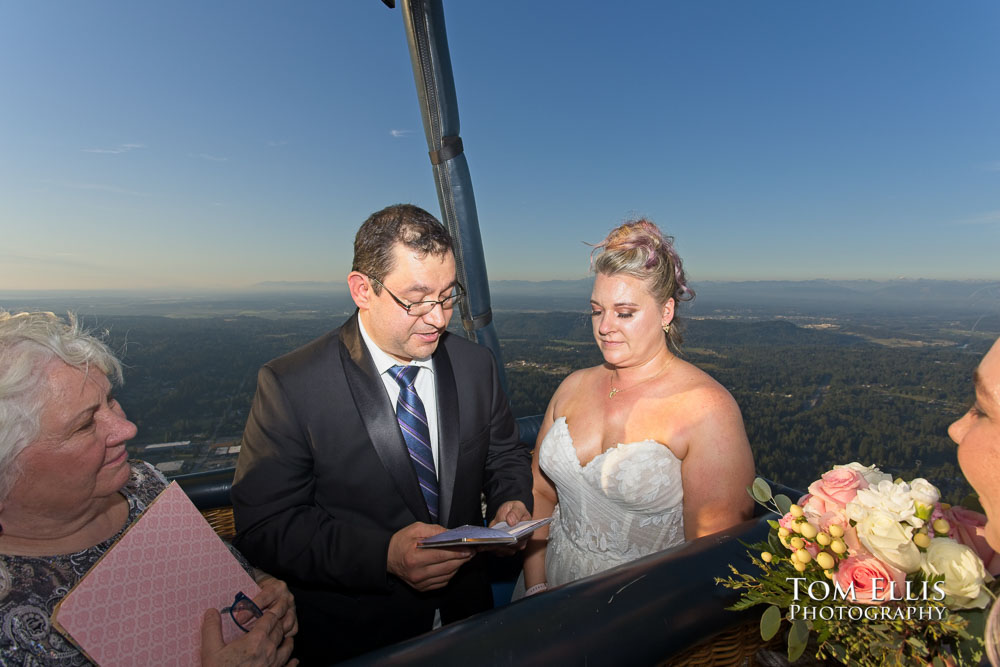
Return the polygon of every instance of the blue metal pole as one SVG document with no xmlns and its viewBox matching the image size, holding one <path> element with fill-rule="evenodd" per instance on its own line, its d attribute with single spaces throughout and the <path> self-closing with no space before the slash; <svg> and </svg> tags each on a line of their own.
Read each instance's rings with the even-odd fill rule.
<svg viewBox="0 0 1000 667">
<path fill-rule="evenodd" d="M 460 308 L 463 326 L 468 338 L 490 348 L 497 361 L 501 382 L 506 391 L 507 386 L 498 337 L 492 319 L 490 294 L 484 254 L 471 178 L 459 131 L 459 114 L 441 0 L 403 0 L 402 9 L 421 112 L 443 221 L 456 241 L 456 255 L 458 278 L 468 290 L 468 297 Z"/>
</svg>

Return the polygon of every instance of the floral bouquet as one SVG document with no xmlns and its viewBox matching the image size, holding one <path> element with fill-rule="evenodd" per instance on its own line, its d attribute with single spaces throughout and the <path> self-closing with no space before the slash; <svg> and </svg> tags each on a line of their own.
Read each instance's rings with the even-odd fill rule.
<svg viewBox="0 0 1000 667">
<path fill-rule="evenodd" d="M 987 586 L 1000 571 L 1000 560 L 983 538 L 984 515 L 940 502 L 940 491 L 925 479 L 895 480 L 875 467 L 852 463 L 836 466 L 810 485 L 807 494 L 794 505 L 786 495 L 773 496 L 769 485 L 758 477 L 748 491 L 756 501 L 782 516 L 773 522 L 767 542 L 751 546 L 760 556 L 751 553 L 751 561 L 763 571 L 758 576 L 743 574 L 731 566 L 734 576 L 716 581 L 744 593 L 733 609 L 740 610 L 759 604 L 769 604 L 760 621 L 763 640 L 774 638 L 785 619 L 791 623 L 787 641 L 789 661 L 798 660 L 812 637 L 816 659 L 834 659 L 850 665 L 977 664 L 983 659 L 984 609 L 994 596 Z"/>
</svg>

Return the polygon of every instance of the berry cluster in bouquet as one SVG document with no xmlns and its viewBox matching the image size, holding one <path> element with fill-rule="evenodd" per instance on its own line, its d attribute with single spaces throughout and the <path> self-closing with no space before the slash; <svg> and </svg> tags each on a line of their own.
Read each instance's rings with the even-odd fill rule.
<svg viewBox="0 0 1000 667">
<path fill-rule="evenodd" d="M 784 621 L 790 622 L 787 643 L 789 661 L 798 660 L 812 640 L 817 660 L 832 659 L 854 665 L 977 664 L 982 660 L 985 609 L 994 596 L 989 587 L 1000 570 L 1000 557 L 991 550 L 983 535 L 984 515 L 940 502 L 940 491 L 926 479 L 895 480 L 875 467 L 852 463 L 835 466 L 814 482 L 796 505 L 785 495 L 774 496 L 766 481 L 758 477 L 748 491 L 755 500 L 781 516 L 772 521 L 767 543 L 752 545 L 751 561 L 763 571 L 758 575 L 743 574 L 731 566 L 734 576 L 716 581 L 744 593 L 733 609 L 740 610 L 759 604 L 769 605 L 761 619 L 761 635 L 766 641 L 776 636 Z"/>
</svg>

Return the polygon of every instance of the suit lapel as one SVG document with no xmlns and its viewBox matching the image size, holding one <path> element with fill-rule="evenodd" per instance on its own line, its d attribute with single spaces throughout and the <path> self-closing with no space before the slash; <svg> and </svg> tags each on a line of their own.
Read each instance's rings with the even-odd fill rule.
<svg viewBox="0 0 1000 667">
<path fill-rule="evenodd" d="M 439 523 L 447 528 L 449 520 L 457 471 L 459 449 L 459 418 L 458 393 L 453 368 L 442 340 L 433 356 L 435 378 L 437 391 L 439 436 L 438 452 L 439 504 Z"/>
<path fill-rule="evenodd" d="M 340 352 L 347 381 L 359 414 L 365 426 L 372 444 L 386 470 L 396 485 L 404 502 L 419 520 L 427 523 L 431 521 L 408 450 L 400 432 L 393 407 L 388 400 L 382 380 L 378 375 L 371 357 L 361 337 L 356 314 L 344 324 L 340 332 Z"/>
</svg>

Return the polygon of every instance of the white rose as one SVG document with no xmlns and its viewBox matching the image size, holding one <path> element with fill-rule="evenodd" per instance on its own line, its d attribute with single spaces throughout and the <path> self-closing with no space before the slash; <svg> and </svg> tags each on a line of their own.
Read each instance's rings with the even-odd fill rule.
<svg viewBox="0 0 1000 667">
<path fill-rule="evenodd" d="M 877 558 L 908 574 L 917 571 L 921 566 L 921 553 L 912 541 L 913 527 L 899 522 L 891 513 L 877 509 L 872 509 L 856 524 L 855 528 L 859 539 L 863 546 Z"/>
<path fill-rule="evenodd" d="M 899 522 L 906 522 L 915 527 L 923 526 L 924 521 L 916 516 L 916 508 L 909 485 L 904 482 L 895 483 L 884 479 L 876 485 L 867 489 L 860 489 L 854 499 L 846 505 L 847 517 L 855 521 L 861 521 L 870 511 L 881 511 L 890 514 Z"/>
<path fill-rule="evenodd" d="M 835 465 L 832 469 L 846 468 L 857 472 L 863 476 L 870 486 L 876 486 L 882 481 L 892 481 L 891 475 L 883 473 L 875 466 L 865 466 L 857 462 L 852 462 L 844 465 Z"/>
<path fill-rule="evenodd" d="M 990 599 L 983 582 L 987 576 L 982 562 L 972 549 L 949 538 L 935 538 L 922 556 L 921 568 L 928 577 L 935 576 L 944 578 L 942 589 L 946 595 L 944 602 L 950 609 L 984 608 Z"/>
<path fill-rule="evenodd" d="M 940 500 L 940 491 L 933 485 L 925 479 L 921 478 L 916 478 L 909 483 L 910 489 L 910 494 L 915 504 L 917 516 L 921 519 L 925 521 L 929 518 L 933 510 L 934 505 Z"/>
<path fill-rule="evenodd" d="M 916 478 L 909 483 L 910 491 L 912 497 L 914 501 L 927 505 L 932 505 L 938 502 L 940 498 L 940 491 L 932 484 L 923 478 Z"/>
</svg>

